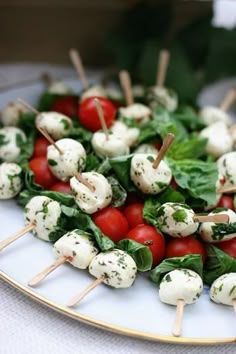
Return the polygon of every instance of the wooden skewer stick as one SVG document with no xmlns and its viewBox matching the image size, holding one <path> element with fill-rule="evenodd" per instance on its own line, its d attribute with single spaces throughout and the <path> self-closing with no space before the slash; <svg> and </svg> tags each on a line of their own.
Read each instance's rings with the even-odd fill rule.
<svg viewBox="0 0 236 354">
<path fill-rule="evenodd" d="M 217 191 L 217 193 L 223 193 L 221 194 L 226 193 L 235 193 L 236 191 L 236 186 L 234 185 L 235 186 L 231 186 L 225 187 L 227 186 L 223 187 L 225 186 L 220 187 Z"/>
<path fill-rule="evenodd" d="M 215 214 L 213 215 L 195 215 L 193 219 L 194 219 L 195 222 L 206 222 L 223 223 L 228 223 L 229 221 L 229 215 L 225 214 Z"/>
<path fill-rule="evenodd" d="M 67 305 L 68 307 L 72 307 L 79 303 L 87 294 L 104 281 L 105 277 L 103 274 L 102 276 L 97 279 L 94 281 L 79 294 L 74 297 L 69 301 Z"/>
<path fill-rule="evenodd" d="M 221 103 L 219 107 L 221 109 L 224 111 L 227 111 L 236 99 L 236 90 L 234 89 L 229 90 L 228 92 Z"/>
<path fill-rule="evenodd" d="M 96 98 L 94 99 L 95 103 L 99 118 L 100 122 L 102 126 L 103 131 L 106 137 L 106 141 L 107 140 L 109 139 L 109 135 L 108 130 L 104 116 L 104 113 L 100 102 L 98 98 Z"/>
<path fill-rule="evenodd" d="M 165 82 L 166 74 L 169 63 L 170 54 L 168 50 L 161 50 L 159 57 L 158 64 L 156 82 L 156 86 L 161 87 L 163 87 Z"/>
<path fill-rule="evenodd" d="M 119 72 L 119 77 L 121 86 L 124 92 L 126 103 L 127 106 L 132 105 L 134 102 L 132 90 L 131 81 L 129 73 L 125 70 L 123 70 Z"/>
<path fill-rule="evenodd" d="M 81 173 L 77 172 L 75 175 L 76 179 L 83 184 L 88 188 L 89 188 L 90 191 L 93 192 L 95 191 L 95 187 L 82 176 Z"/>
<path fill-rule="evenodd" d="M 71 60 L 75 68 L 78 75 L 80 82 L 81 80 L 82 85 L 85 90 L 89 88 L 89 85 L 85 72 L 82 62 L 79 52 L 75 49 L 71 48 L 73 49 L 70 49 L 69 54 Z"/>
<path fill-rule="evenodd" d="M 177 302 L 176 314 L 176 318 L 174 324 L 173 330 L 172 332 L 173 336 L 177 337 L 181 336 L 182 332 L 182 326 L 183 318 L 184 306 L 185 304 L 183 299 L 178 299 Z"/>
<path fill-rule="evenodd" d="M 31 279 L 28 283 L 28 285 L 32 287 L 37 285 L 44 279 L 52 272 L 61 265 L 65 263 L 70 257 L 66 256 L 61 256 L 61 257 L 56 260 L 56 261 L 41 272 L 39 273 Z"/>
<path fill-rule="evenodd" d="M 63 153 L 63 152 L 51 137 L 46 130 L 38 125 L 36 127 L 40 132 L 48 141 L 48 142 L 56 148 L 60 155 L 64 154 Z"/>
<path fill-rule="evenodd" d="M 168 133 L 164 140 L 161 148 L 155 160 L 152 165 L 154 169 L 157 169 L 161 161 L 164 157 L 174 140 L 175 138 L 174 134 L 170 133 Z"/>
<path fill-rule="evenodd" d="M 34 229 L 35 227 L 35 225 L 33 224 L 28 224 L 20 230 L 15 234 L 11 236 L 0 242 L 0 251 L 1 251 L 6 247 L 28 232 Z"/>
<path fill-rule="evenodd" d="M 40 115 L 41 113 L 32 106 L 22 99 L 20 98 L 18 98 L 17 101 L 21 103 L 30 111 L 36 114 L 36 115 Z"/>
<path fill-rule="evenodd" d="M 233 307 L 236 315 L 236 298 L 234 299 L 233 300 Z"/>
</svg>

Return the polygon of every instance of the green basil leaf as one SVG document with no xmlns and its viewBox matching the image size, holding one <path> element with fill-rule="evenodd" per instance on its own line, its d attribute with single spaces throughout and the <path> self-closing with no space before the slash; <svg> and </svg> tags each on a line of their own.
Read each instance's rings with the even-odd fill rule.
<svg viewBox="0 0 236 354">
<path fill-rule="evenodd" d="M 108 181 L 111 186 L 112 190 L 112 200 L 111 205 L 115 207 L 119 207 L 123 205 L 124 205 L 125 202 L 127 197 L 127 192 L 115 178 L 111 176 L 107 177 Z"/>
<path fill-rule="evenodd" d="M 206 153 L 206 148 L 207 140 L 206 138 L 192 137 L 190 138 L 174 144 L 171 147 L 168 152 L 168 157 L 170 157 L 175 160 L 191 159 L 195 159 L 204 156 Z"/>
<path fill-rule="evenodd" d="M 124 188 L 129 192 L 136 191 L 136 189 L 130 178 L 130 174 L 131 160 L 133 156 L 134 155 L 124 155 L 126 156 L 121 156 L 109 159 L 110 165 L 111 165 L 116 177 Z"/>
</svg>

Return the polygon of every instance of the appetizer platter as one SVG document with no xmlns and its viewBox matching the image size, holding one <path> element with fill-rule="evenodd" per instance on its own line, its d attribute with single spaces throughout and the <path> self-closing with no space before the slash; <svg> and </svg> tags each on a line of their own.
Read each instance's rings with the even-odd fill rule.
<svg viewBox="0 0 236 354">
<path fill-rule="evenodd" d="M 224 343 L 236 341 L 235 321 L 236 305 L 236 177 L 235 164 L 236 126 L 228 111 L 236 99 L 236 90 L 230 90 L 217 106 L 204 106 L 201 110 L 178 102 L 178 94 L 165 86 L 165 73 L 168 68 L 169 52 L 162 50 L 158 62 L 156 85 L 149 88 L 132 85 L 128 71 L 119 72 L 120 86 L 101 85 L 87 77 L 77 51 L 73 49 L 70 56 L 78 75 L 78 79 L 40 83 L 2 93 L 0 99 L 1 116 L 0 139 L 0 208 L 1 222 L 0 245 L 0 276 L 27 295 L 68 316 L 108 330 L 145 339 L 189 344 Z"/>
</svg>

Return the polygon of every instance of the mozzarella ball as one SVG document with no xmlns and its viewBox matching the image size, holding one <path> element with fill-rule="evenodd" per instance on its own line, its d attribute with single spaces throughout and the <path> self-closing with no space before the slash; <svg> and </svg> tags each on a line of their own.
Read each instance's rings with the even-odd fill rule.
<svg viewBox="0 0 236 354">
<path fill-rule="evenodd" d="M 123 96 L 122 91 L 118 88 L 113 86 L 109 86 L 105 88 L 106 92 L 106 97 L 107 97 L 112 100 L 117 101 L 121 101 L 123 100 Z"/>
<path fill-rule="evenodd" d="M 24 211 L 24 216 L 26 224 L 35 224 L 35 227 L 32 232 L 36 236 L 41 239 L 45 241 L 51 241 L 50 234 L 57 231 L 57 227 L 61 214 L 61 208 L 59 202 L 55 201 L 50 198 L 43 196 L 36 196 L 31 199 L 26 205 Z"/>
<path fill-rule="evenodd" d="M 133 120 L 139 122 L 137 123 L 143 124 L 150 120 L 149 119 L 152 113 L 151 109 L 148 107 L 140 103 L 135 103 L 127 107 L 123 107 L 119 109 L 119 116 L 122 118 L 134 119 Z"/>
<path fill-rule="evenodd" d="M 54 255 L 58 258 L 62 256 L 70 257 L 67 261 L 75 267 L 81 269 L 86 269 L 89 265 L 93 258 L 98 254 L 99 250 L 95 245 L 93 236 L 81 230 L 76 229 L 65 234 L 55 243 L 53 247 L 53 251 Z"/>
<path fill-rule="evenodd" d="M 201 238 L 206 242 L 215 243 L 232 239 L 236 237 L 236 233 L 232 233 L 226 234 L 226 230 L 223 230 L 223 234 L 219 233 L 218 229 L 223 224 L 211 222 L 205 222 L 203 223 L 202 223 L 199 230 Z M 228 215 L 229 217 L 229 223 L 226 225 L 230 226 L 230 223 L 235 223 L 236 221 L 236 213 L 230 209 L 224 209 L 218 212 L 217 209 L 216 210 L 211 212 L 209 215 L 213 215 L 217 214 L 217 215 L 221 214 Z"/>
<path fill-rule="evenodd" d="M 157 211 L 157 216 L 161 231 L 173 237 L 178 238 L 185 237 L 191 235 L 197 231 L 199 223 L 194 221 L 195 212 L 188 206 L 184 204 L 179 203 L 167 202 L 162 205 Z"/>
<path fill-rule="evenodd" d="M 214 302 L 226 305 L 233 306 L 233 302 L 236 298 L 236 273 L 234 272 L 235 273 L 230 273 L 224 274 L 215 280 L 212 284 L 210 290 L 210 297 Z"/>
<path fill-rule="evenodd" d="M 96 154 L 100 157 L 113 157 L 125 155 L 129 154 L 129 148 L 123 139 L 113 134 L 109 134 L 109 138 L 107 140 L 105 133 L 99 131 L 94 133 L 92 139 L 91 143 L 94 150 Z"/>
<path fill-rule="evenodd" d="M 158 106 L 162 106 L 165 108 L 170 112 L 172 112 L 176 110 L 178 105 L 178 98 L 177 94 L 173 90 L 162 87 L 156 86 L 148 89 L 147 98 L 151 107 L 154 108 Z"/>
<path fill-rule="evenodd" d="M 132 257 L 128 255 L 125 251 L 116 249 L 109 251 L 100 253 L 94 258 L 90 264 L 89 269 L 89 273 L 95 277 L 100 278 L 101 276 L 105 276 L 104 283 L 112 287 L 117 288 L 125 288 L 130 287 L 133 283 L 135 279 L 137 271 L 137 267 Z"/>
<path fill-rule="evenodd" d="M 100 85 L 94 85 L 90 87 L 81 94 L 80 101 L 81 102 L 90 97 L 105 97 L 106 99 L 107 95 L 106 90 Z"/>
<path fill-rule="evenodd" d="M 99 210 L 104 208 L 110 204 L 112 199 L 112 190 L 111 186 L 108 181 L 103 175 L 96 172 L 87 172 L 81 174 L 84 179 L 88 182 L 94 187 L 94 191 L 91 191 L 87 186 L 83 184 L 74 177 L 70 179 L 70 186 L 75 199 L 76 203 L 82 211 L 89 214 L 93 214 Z"/>
<path fill-rule="evenodd" d="M 207 106 L 202 109 L 201 110 L 199 114 L 205 124 L 209 126 L 210 125 L 217 122 L 222 122 L 226 124 L 228 127 L 232 122 L 230 116 L 225 112 L 221 109 L 217 107 L 211 106 Z"/>
<path fill-rule="evenodd" d="M 71 89 L 67 87 L 65 83 L 61 81 L 53 81 L 48 87 L 47 92 L 51 93 L 49 94 L 66 95 L 71 93 Z"/>
<path fill-rule="evenodd" d="M 6 162 L 0 165 L 0 199 L 10 199 L 14 197 L 21 191 L 22 185 L 23 185 L 21 176 L 22 170 L 20 166 L 14 163 L 10 163 Z"/>
<path fill-rule="evenodd" d="M 25 141 L 26 143 L 26 137 L 24 133 L 21 129 L 14 127 L 5 127 L 1 129 L 0 130 L 0 159 L 7 162 L 12 162 L 16 161 L 19 156 L 21 152 L 21 146 Z"/>
<path fill-rule="evenodd" d="M 151 155 L 155 154 L 155 157 L 157 153 L 157 149 L 151 144 L 143 144 L 139 145 L 134 151 L 134 154 L 153 154 Z"/>
<path fill-rule="evenodd" d="M 65 181 L 69 181 L 70 177 L 74 176 L 76 172 L 81 171 L 85 168 L 86 160 L 86 153 L 81 143 L 80 143 L 75 140 L 67 138 L 59 140 L 55 143 L 63 153 L 61 155 L 58 150 L 52 145 L 49 146 L 47 150 L 47 158 L 49 167 L 53 174 L 60 180 Z"/>
<path fill-rule="evenodd" d="M 166 163 L 162 160 L 159 165 L 156 169 L 152 166 L 155 159 L 157 155 L 151 154 L 135 154 L 132 158 L 131 162 L 130 175 L 131 179 L 138 189 L 140 189 L 143 193 L 148 194 L 158 194 L 167 187 L 170 183 L 172 176 L 171 170 Z"/>
<path fill-rule="evenodd" d="M 112 133 L 114 135 L 124 141 L 126 145 L 130 147 L 130 146 L 134 145 L 139 135 L 140 131 L 138 128 L 130 128 L 124 123 L 120 121 L 115 121 L 111 127 L 110 130 Z"/>
<path fill-rule="evenodd" d="M 19 102 L 9 102 L 6 107 L 5 107 L 1 113 L 1 120 L 4 126 L 16 126 L 18 125 L 21 114 L 22 114 L 28 111 L 27 110 L 23 104 Z"/>
<path fill-rule="evenodd" d="M 233 142 L 231 137 L 228 131 L 226 124 L 222 122 L 218 122 L 211 124 L 209 127 L 205 128 L 200 132 L 199 136 L 203 138 L 207 138 L 208 139 L 206 147 L 206 152 L 216 158 L 218 158 L 224 154 L 232 150 L 233 144 Z"/>
<path fill-rule="evenodd" d="M 219 178 L 219 182 L 222 181 L 221 186 L 228 187 L 235 186 L 236 184 L 236 153 L 235 151 L 224 154 L 217 161 L 217 165 L 220 177 Z"/>
<path fill-rule="evenodd" d="M 184 304 L 191 304 L 195 303 L 200 296 L 202 292 L 203 288 L 203 283 L 201 277 L 195 272 L 189 269 L 175 269 L 164 276 L 160 284 L 159 293 L 160 300 L 165 303 L 172 305 L 177 305 L 178 300 L 184 300 Z"/>
<path fill-rule="evenodd" d="M 68 136 L 73 126 L 72 121 L 70 118 L 60 113 L 54 112 L 41 112 L 36 118 L 36 126 L 37 126 L 46 130 L 51 137 L 55 140 L 61 139 L 62 138 Z"/>
</svg>

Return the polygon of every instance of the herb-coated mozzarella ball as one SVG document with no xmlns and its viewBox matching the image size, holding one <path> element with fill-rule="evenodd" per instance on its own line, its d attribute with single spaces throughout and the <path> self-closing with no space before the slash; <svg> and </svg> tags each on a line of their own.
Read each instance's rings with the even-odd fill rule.
<svg viewBox="0 0 236 354">
<path fill-rule="evenodd" d="M 23 104 L 19 102 L 9 102 L 6 107 L 5 107 L 1 113 L 1 120 L 4 126 L 16 126 L 18 125 L 21 114 L 22 114 L 28 111 L 27 110 Z"/>
<path fill-rule="evenodd" d="M 95 213 L 99 210 L 104 208 L 110 204 L 112 199 L 112 191 L 111 186 L 108 181 L 103 175 L 96 172 L 87 172 L 80 174 L 94 189 L 92 192 L 87 186 L 82 183 L 75 177 L 70 179 L 70 186 L 75 199 L 76 204 L 78 205 L 80 209 L 86 213 L 91 214 Z"/>
<path fill-rule="evenodd" d="M 100 278 L 101 276 L 105 276 L 104 283 L 112 287 L 117 288 L 125 288 L 130 287 L 133 283 L 135 279 L 137 271 L 137 267 L 132 257 L 128 255 L 125 251 L 116 249 L 100 253 L 94 258 L 90 264 L 89 269 L 89 273 L 95 277 Z"/>
<path fill-rule="evenodd" d="M 167 202 L 162 205 L 162 206 L 158 208 L 157 213 L 158 223 L 161 231 L 173 237 L 178 238 L 185 237 L 191 235 L 197 231 L 199 223 L 194 220 L 195 213 L 188 205 L 179 203 Z"/>
<path fill-rule="evenodd" d="M 94 150 L 96 154 L 100 157 L 113 157 L 125 155 L 129 154 L 129 148 L 127 144 L 126 144 L 124 140 L 114 134 L 109 134 L 108 140 L 104 132 L 97 132 L 93 134 L 93 135 L 91 143 Z"/>
<path fill-rule="evenodd" d="M 216 158 L 218 158 L 224 154 L 231 151 L 233 146 L 233 143 L 232 138 L 229 133 L 226 124 L 222 122 L 216 122 L 205 128 L 200 132 L 199 136 L 203 138 L 207 138 L 208 139 L 206 147 L 206 152 Z"/>
<path fill-rule="evenodd" d="M 157 153 L 157 149 L 151 144 L 142 144 L 140 145 L 134 150 L 134 154 L 155 154 L 155 157 Z"/>
<path fill-rule="evenodd" d="M 140 103 L 135 103 L 127 107 L 121 107 L 119 110 L 119 115 L 121 118 L 125 118 L 132 119 L 137 122 L 141 124 L 142 124 L 146 123 L 149 119 L 152 113 L 150 108 Z"/>
<path fill-rule="evenodd" d="M 184 304 L 191 304 L 195 303 L 200 296 L 202 292 L 203 288 L 203 283 L 201 277 L 195 272 L 189 269 L 175 269 L 164 276 L 160 284 L 159 293 L 160 300 L 165 303 L 172 305 L 177 305 L 178 300 L 184 300 Z"/>
<path fill-rule="evenodd" d="M 130 128 L 124 123 L 120 121 L 115 121 L 111 127 L 110 130 L 113 134 L 114 135 L 123 140 L 124 140 L 125 144 L 130 147 L 130 146 L 134 145 L 139 135 L 140 131 L 138 128 Z"/>
<path fill-rule="evenodd" d="M 71 93 L 71 89 L 67 87 L 65 83 L 61 81 L 53 81 L 48 87 L 47 92 L 51 93 L 52 94 L 62 95 L 66 95 Z"/>
<path fill-rule="evenodd" d="M 57 228 L 61 215 L 61 208 L 59 202 L 55 201 L 50 198 L 43 196 L 36 196 L 31 199 L 26 205 L 24 211 L 25 222 L 28 224 L 35 224 L 34 230 L 32 231 L 34 235 L 43 240 L 47 241 L 51 241 L 51 237 L 50 234 L 57 232 Z M 57 238 L 60 238 L 59 232 Z"/>
<path fill-rule="evenodd" d="M 10 163 L 6 162 L 0 165 L 0 199 L 10 199 L 14 197 L 21 191 L 22 185 L 23 185 L 21 176 L 22 170 L 20 166 L 14 163 Z"/>
<path fill-rule="evenodd" d="M 148 89 L 147 95 L 147 99 L 149 103 L 152 108 L 159 106 L 161 106 L 165 108 L 170 112 L 171 112 L 175 111 L 178 105 L 178 98 L 177 94 L 173 90 L 162 87 L 155 86 Z"/>
<path fill-rule="evenodd" d="M 76 229 L 69 232 L 64 235 L 54 244 L 53 251 L 57 258 L 64 256 L 69 257 L 68 262 L 77 268 L 82 269 L 86 269 L 89 265 L 94 257 L 98 254 L 99 250 L 95 245 L 93 236 L 81 230 Z"/>
<path fill-rule="evenodd" d="M 236 184 L 236 152 L 234 151 L 235 152 L 230 152 L 223 155 L 217 160 L 217 165 L 220 177 L 219 176 L 219 181 L 223 181 L 220 186 L 228 187 L 235 186 Z"/>
<path fill-rule="evenodd" d="M 14 127 L 5 127 L 1 129 L 0 130 L 0 159 L 7 162 L 15 162 L 19 156 L 21 152 L 21 148 L 24 142 L 25 144 L 26 140 L 26 137 L 24 133 L 21 129 Z"/>
<path fill-rule="evenodd" d="M 222 122 L 226 124 L 228 127 L 232 122 L 230 116 L 225 112 L 221 109 L 217 107 L 211 106 L 205 106 L 200 112 L 200 116 L 205 124 L 208 125 L 210 125 L 217 122 Z"/>
<path fill-rule="evenodd" d="M 94 85 L 90 87 L 81 94 L 80 102 L 81 100 L 81 102 L 90 97 L 105 97 L 106 99 L 107 95 L 106 90 L 100 85 Z"/>
<path fill-rule="evenodd" d="M 232 239 L 236 237 L 236 232 L 234 231 L 235 227 L 233 229 L 232 224 L 232 223 L 236 223 L 236 213 L 230 209 L 223 208 L 219 208 L 212 211 L 209 215 L 221 214 L 228 215 L 229 217 L 229 222 L 225 224 L 219 223 L 210 222 L 206 222 L 202 223 L 199 230 L 201 238 L 206 242 L 215 243 Z"/>
<path fill-rule="evenodd" d="M 215 280 L 212 284 L 210 290 L 210 296 L 211 300 L 217 303 L 223 304 L 226 305 L 233 306 L 233 300 L 236 299 L 236 273 L 234 272 L 230 273 L 224 274 Z"/>
<path fill-rule="evenodd" d="M 130 175 L 131 179 L 138 189 L 140 189 L 143 193 L 148 194 L 158 194 L 167 187 L 170 183 L 172 176 L 171 170 L 170 169 L 166 162 L 162 160 L 157 169 L 153 168 L 153 163 L 157 155 L 151 154 L 135 154 L 132 158 L 131 162 Z"/>
<path fill-rule="evenodd" d="M 60 113 L 54 112 L 41 112 L 36 118 L 36 126 L 37 126 L 46 130 L 51 137 L 55 140 L 61 139 L 62 138 L 68 136 L 72 128 L 72 120 L 68 117 Z"/>
<path fill-rule="evenodd" d="M 70 177 L 74 176 L 76 172 L 81 171 L 85 168 L 86 160 L 86 154 L 85 150 L 82 145 L 82 144 L 73 139 L 65 138 L 64 139 L 58 140 L 56 144 L 62 152 L 62 154 L 52 145 L 49 146 L 47 150 L 47 159 L 49 167 L 53 174 L 60 180 L 65 181 L 69 181 Z"/>
</svg>

